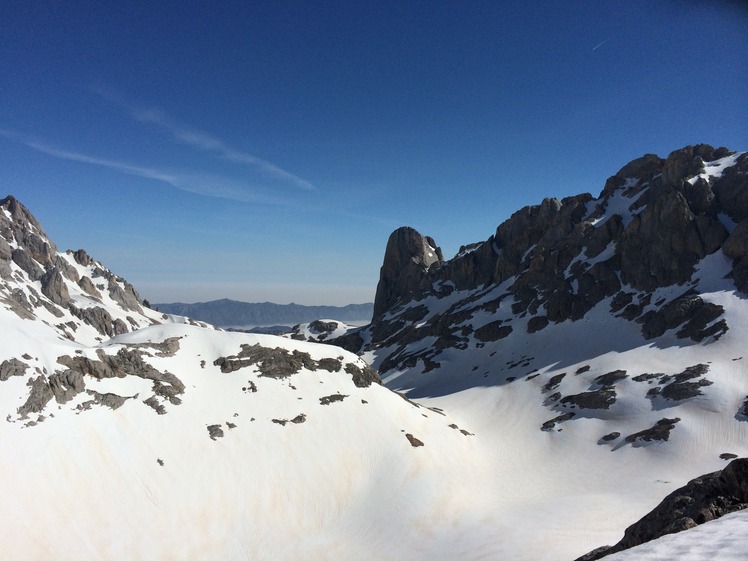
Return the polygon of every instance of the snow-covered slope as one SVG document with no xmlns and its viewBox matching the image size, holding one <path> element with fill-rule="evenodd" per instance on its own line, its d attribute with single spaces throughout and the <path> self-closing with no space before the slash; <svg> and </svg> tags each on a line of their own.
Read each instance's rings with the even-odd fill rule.
<svg viewBox="0 0 748 561">
<path fill-rule="evenodd" d="M 62 345 L 31 356 L 29 373 L 2 381 L 2 409 L 9 414 L 2 436 L 0 534 L 3 559 L 367 559 L 373 550 L 382 550 L 382 558 L 397 558 L 400 547 L 415 548 L 435 530 L 446 541 L 463 524 L 459 518 L 471 502 L 450 490 L 458 485 L 457 473 L 470 473 L 474 447 L 469 437 L 447 426 L 453 422 L 441 413 L 411 404 L 367 378 L 366 368 L 357 357 L 339 349 L 272 337 L 220 332 L 190 325 L 170 324 L 144 328 L 95 346 Z M 57 393 L 40 411 L 18 416 L 30 390 L 43 383 L 55 391 L 56 379 L 66 392 L 62 398 Z M 58 362 L 46 375 L 35 372 L 36 363 Z M 435 515 L 448 503 L 456 505 L 446 515 Z"/>
</svg>

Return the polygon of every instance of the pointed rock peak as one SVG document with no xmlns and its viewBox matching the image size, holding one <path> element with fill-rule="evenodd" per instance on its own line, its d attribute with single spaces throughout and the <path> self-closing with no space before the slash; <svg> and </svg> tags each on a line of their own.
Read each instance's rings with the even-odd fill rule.
<svg viewBox="0 0 748 561">
<path fill-rule="evenodd" d="M 30 211 L 12 195 L 9 195 L 0 201 L 0 207 L 6 210 L 10 217 L 13 221 L 22 224 L 29 224 L 39 231 L 37 232 L 45 237 L 46 237 L 40 222 L 36 219 Z"/>
<path fill-rule="evenodd" d="M 402 297 L 411 293 L 421 286 L 421 281 L 425 278 L 425 274 L 432 265 L 444 263 L 442 252 L 431 237 L 422 235 L 412 227 L 400 227 L 390 235 L 387 244 L 374 304 L 374 318 L 378 318 L 390 307 Z"/>
<path fill-rule="evenodd" d="M 727 156 L 730 152 L 725 148 L 716 149 L 706 143 L 693 146 L 687 146 L 683 148 L 672 152 L 665 161 L 663 171 L 663 182 L 667 185 L 675 187 L 680 187 L 683 181 L 700 173 L 704 167 L 704 162 L 711 161 Z"/>
<path fill-rule="evenodd" d="M 393 252 L 398 259 L 403 258 L 408 259 L 427 268 L 432 264 L 436 262 L 442 262 L 443 258 L 441 250 L 431 237 L 422 235 L 412 227 L 400 227 L 391 234 L 388 240 L 386 257 Z"/>
</svg>

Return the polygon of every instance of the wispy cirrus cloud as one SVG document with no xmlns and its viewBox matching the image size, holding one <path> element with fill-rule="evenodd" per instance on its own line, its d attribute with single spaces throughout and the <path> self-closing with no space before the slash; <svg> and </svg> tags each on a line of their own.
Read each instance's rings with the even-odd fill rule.
<svg viewBox="0 0 748 561">
<path fill-rule="evenodd" d="M 5 129 L 0 129 L 0 136 L 19 142 L 34 150 L 56 158 L 104 167 L 123 173 L 137 176 L 162 182 L 183 191 L 204 196 L 233 200 L 239 202 L 248 202 L 283 205 L 288 202 L 269 194 L 261 190 L 218 175 L 176 171 L 167 171 L 159 169 L 140 166 L 116 160 L 101 158 L 73 151 L 56 148 L 29 136 Z"/>
<path fill-rule="evenodd" d="M 105 99 L 126 109 L 133 118 L 142 123 L 154 125 L 167 132 L 178 142 L 206 152 L 211 152 L 226 160 L 250 166 L 268 177 L 288 183 L 296 187 L 306 190 L 316 190 L 315 186 L 310 182 L 292 173 L 285 170 L 273 163 L 241 150 L 232 147 L 222 140 L 214 136 L 177 121 L 170 117 L 162 109 L 138 107 L 123 100 L 121 96 L 105 88 L 92 88 L 92 91 Z"/>
</svg>

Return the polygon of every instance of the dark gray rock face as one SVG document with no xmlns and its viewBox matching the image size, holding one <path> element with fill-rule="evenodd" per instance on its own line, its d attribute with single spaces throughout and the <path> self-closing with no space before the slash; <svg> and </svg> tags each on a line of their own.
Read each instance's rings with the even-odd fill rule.
<svg viewBox="0 0 748 561">
<path fill-rule="evenodd" d="M 375 298 L 373 315 L 375 319 L 380 317 L 391 307 L 400 300 L 409 297 L 424 288 L 425 274 L 433 264 L 442 264 L 443 258 L 441 251 L 432 238 L 420 234 L 412 228 L 404 227 L 393 232 L 388 240 Z"/>
<path fill-rule="evenodd" d="M 373 383 L 380 384 L 381 386 L 381 379 L 378 373 L 373 369 L 368 366 L 360 367 L 353 363 L 347 363 L 345 367 L 345 372 L 351 375 L 355 386 L 363 388 L 368 387 Z"/>
<path fill-rule="evenodd" d="M 77 282 L 78 286 L 83 290 L 89 295 L 94 298 L 100 301 L 102 296 L 89 277 L 85 276 L 80 278 Z"/>
<path fill-rule="evenodd" d="M 220 424 L 215 424 L 213 425 L 209 425 L 207 428 L 210 438 L 215 441 L 218 438 L 224 437 L 224 432 L 222 429 Z"/>
<path fill-rule="evenodd" d="M 572 419 L 576 414 L 573 412 L 567 412 L 543 423 L 540 429 L 544 431 L 549 431 L 555 428 L 556 424 Z"/>
<path fill-rule="evenodd" d="M 576 561 L 591 561 L 602 558 L 610 554 L 628 549 L 665 535 L 682 531 L 748 507 L 748 459 L 740 458 L 732 461 L 721 471 L 704 475 L 694 479 L 684 486 L 670 494 L 653 510 L 627 529 L 622 540 L 613 546 L 599 548 L 580 558 Z"/>
<path fill-rule="evenodd" d="M 70 309 L 71 313 L 93 327 L 100 333 L 109 337 L 128 332 L 128 328 L 126 324 L 120 320 L 115 321 L 106 309 L 100 306 L 96 306 L 89 308 L 79 309 L 70 304 Z"/>
<path fill-rule="evenodd" d="M 70 370 L 65 371 L 56 373 L 49 377 L 49 385 L 57 403 L 63 404 L 69 401 L 79 393 L 85 389 L 85 384 L 82 373 Z"/>
<path fill-rule="evenodd" d="M 697 342 L 701 341 L 710 336 L 717 338 L 727 331 L 728 327 L 725 322 L 709 325 L 723 314 L 724 308 L 716 304 L 704 302 L 702 298 L 692 293 L 687 293 L 671 301 L 655 311 L 650 311 L 638 317 L 636 321 L 642 324 L 642 334 L 647 340 L 658 337 L 671 329 L 682 326 L 675 336 L 682 338 L 689 338 Z"/>
<path fill-rule="evenodd" d="M 609 409 L 612 404 L 616 402 L 616 392 L 613 386 L 604 386 L 600 389 L 567 396 L 561 400 L 561 404 L 573 407 L 577 407 L 583 409 Z"/>
<path fill-rule="evenodd" d="M 617 247 L 620 257 L 622 280 L 636 289 L 650 291 L 658 287 L 674 284 L 682 284 L 689 280 L 698 260 L 718 250 L 729 234 L 716 216 L 705 214 L 696 215 L 682 191 L 661 184 L 652 186 L 647 194 L 651 200 L 639 214 L 635 215 L 621 237 Z"/>
<path fill-rule="evenodd" d="M 298 373 L 302 367 L 312 370 L 316 369 L 317 364 L 308 353 L 295 350 L 291 352 L 281 347 L 271 348 L 262 346 L 258 344 L 252 345 L 242 344 L 240 353 L 229 357 L 220 357 L 214 361 L 214 365 L 219 366 L 222 372 L 229 373 L 251 365 L 257 365 L 261 376 L 282 379 Z"/>
<path fill-rule="evenodd" d="M 735 264 L 733 271 L 733 279 L 738 289 L 745 293 L 748 293 L 748 219 L 744 219 L 736 227 L 724 243 L 722 249 L 726 256 L 732 258 Z"/>
<path fill-rule="evenodd" d="M 12 251 L 11 257 L 14 263 L 20 267 L 28 275 L 31 280 L 39 280 L 44 275 L 44 271 L 36 261 L 32 257 L 30 253 L 21 248 L 17 248 Z"/>
<path fill-rule="evenodd" d="M 676 401 L 687 399 L 701 395 L 701 388 L 711 385 L 711 381 L 701 377 L 709 371 L 708 365 L 704 364 L 698 364 L 687 368 L 682 372 L 671 377 L 664 377 L 660 382 L 669 382 L 661 390 L 660 395 L 667 400 Z"/>
<path fill-rule="evenodd" d="M 513 213 L 485 242 L 464 246 L 454 258 L 443 262 L 432 240 L 409 228 L 399 228 L 389 238 L 380 275 L 373 321 L 365 338 L 350 333 L 339 343 L 359 352 L 365 341 L 370 348 L 393 348 L 380 368 L 406 367 L 416 359 L 434 365 L 437 351 L 416 356 L 405 347 L 424 337 L 436 337 L 441 348 L 463 348 L 474 338 L 487 345 L 511 334 L 511 321 L 486 320 L 483 313 L 479 324 L 469 322 L 479 312 L 495 312 L 503 298 L 508 298 L 513 316 L 527 319 L 523 326 L 531 335 L 554 323 L 579 320 L 604 299 L 611 298 L 610 313 L 641 325 L 643 337 L 655 339 L 671 331 L 679 338 L 700 342 L 717 339 L 729 329 L 721 306 L 703 300 L 691 282 L 699 261 L 721 249 L 732 261 L 732 278 L 737 289 L 748 293 L 748 154 L 737 155 L 726 149 L 697 144 L 672 152 L 666 159 L 650 154 L 631 162 L 609 178 L 597 200 L 587 193 L 562 199 L 551 198 Z M 457 290 L 466 292 L 462 299 L 435 317 L 427 312 L 417 320 L 408 316 L 424 298 L 441 298 Z M 654 289 L 682 285 L 682 294 L 652 301 Z M 715 160 L 731 156 L 733 164 L 717 174 L 709 174 Z M 480 297 L 501 286 L 506 290 L 492 302 L 480 301 Z M 738 225 L 732 228 L 727 216 Z"/>
<path fill-rule="evenodd" d="M 26 382 L 30 389 L 29 395 L 25 403 L 18 409 L 18 413 L 21 418 L 26 418 L 29 413 L 39 413 L 45 408 L 47 404 L 54 396 L 52 389 L 43 375 L 40 375 L 33 379 L 30 379 Z"/>
<path fill-rule="evenodd" d="M 14 240 L 18 246 L 26 248 L 30 257 L 44 267 L 50 263 L 54 254 L 57 253 L 57 248 L 50 242 L 41 225 L 28 209 L 12 196 L 0 200 L 0 206 L 6 209 L 10 215 L 10 219 L 0 212 L 0 235 L 8 241 Z"/>
<path fill-rule="evenodd" d="M 422 441 L 411 434 L 410 433 L 406 433 L 405 435 L 412 447 L 421 447 L 425 445 Z"/>
<path fill-rule="evenodd" d="M 63 276 L 57 268 L 52 268 L 41 276 L 42 293 L 54 303 L 61 307 L 65 307 L 69 305 L 71 301 L 67 287 L 63 279 Z"/>
<path fill-rule="evenodd" d="M 22 319 L 34 319 L 33 307 L 26 296 L 26 294 L 20 289 L 17 288 L 10 291 L 4 296 L 0 295 L 0 302 L 2 302 L 8 306 L 10 310 L 17 314 Z"/>
<path fill-rule="evenodd" d="M 97 405 L 107 407 L 113 410 L 117 409 L 123 405 L 128 399 L 133 399 L 137 397 L 137 394 L 133 396 L 121 396 L 111 393 L 102 393 L 87 389 L 85 392 L 93 398 L 83 403 L 78 406 L 78 409 L 85 410 L 90 409 L 93 405 Z"/>
<path fill-rule="evenodd" d="M 167 371 L 160 371 L 144 360 L 142 351 L 136 348 L 122 348 L 114 355 L 106 354 L 101 348 L 97 352 L 98 360 L 92 359 L 82 356 L 60 356 L 57 362 L 68 369 L 50 377 L 50 381 L 47 385 L 52 395 L 67 400 L 84 389 L 85 376 L 90 376 L 96 379 L 121 378 L 128 376 L 135 376 L 153 381 L 152 390 L 154 394 L 142 402 L 153 408 L 160 414 L 166 413 L 163 401 L 177 406 L 182 402 L 177 396 L 184 393 L 185 385 L 178 377 Z M 54 392 L 54 386 L 58 386 L 58 391 Z M 57 381 L 53 382 L 55 376 Z"/>
<path fill-rule="evenodd" d="M 487 324 L 475 330 L 474 334 L 476 338 L 483 342 L 494 341 L 507 337 L 513 330 L 511 326 L 503 325 L 501 319 Z"/>
<path fill-rule="evenodd" d="M 108 291 L 111 298 L 126 310 L 133 311 L 142 312 L 139 296 L 133 287 L 123 279 L 112 276 L 108 280 Z M 121 282 L 124 286 L 124 289 L 120 284 Z"/>
</svg>

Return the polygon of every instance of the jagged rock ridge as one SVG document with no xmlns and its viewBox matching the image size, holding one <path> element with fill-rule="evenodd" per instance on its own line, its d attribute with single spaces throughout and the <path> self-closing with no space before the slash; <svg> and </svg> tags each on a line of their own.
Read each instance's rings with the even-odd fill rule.
<svg viewBox="0 0 748 561">
<path fill-rule="evenodd" d="M 504 338 L 515 328 L 503 320 L 482 326 L 467 322 L 479 312 L 494 313 L 503 303 L 510 305 L 514 318 L 525 318 L 528 332 L 539 332 L 549 324 L 580 319 L 606 298 L 610 300 L 610 313 L 638 323 L 645 338 L 652 339 L 678 327 L 677 336 L 695 341 L 720 337 L 728 328 L 719 305 L 704 301 L 690 283 L 700 261 L 720 251 L 732 262 L 730 273 L 737 289 L 748 294 L 748 155 L 702 144 L 677 150 L 664 159 L 651 154 L 635 160 L 608 179 L 598 199 L 586 194 L 560 199 L 551 198 L 516 212 L 484 242 L 463 247 L 454 259 L 443 261 L 434 241 L 407 227 L 395 231 L 388 242 L 374 306 L 374 320 L 370 328 L 370 345 L 387 346 L 436 336 L 436 347 L 461 347 L 473 331 L 483 342 Z M 457 291 L 467 295 L 436 317 L 417 304 L 427 297 L 443 298 Z M 407 362 L 402 352 L 395 352 L 383 366 L 385 370 Z M 681 287 L 671 296 L 655 299 L 654 292 L 667 287 Z M 348 348 L 355 348 L 356 333 L 339 341 Z"/>
<path fill-rule="evenodd" d="M 28 320 L 40 319 L 49 323 L 66 339 L 82 342 L 99 341 L 162 321 L 161 314 L 143 308 L 140 298 L 133 286 L 98 263 L 82 250 L 61 252 L 48 237 L 35 217 L 15 197 L 9 196 L 0 201 L 0 302 L 21 318 Z"/>
</svg>

